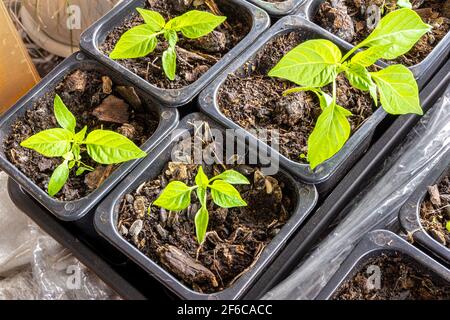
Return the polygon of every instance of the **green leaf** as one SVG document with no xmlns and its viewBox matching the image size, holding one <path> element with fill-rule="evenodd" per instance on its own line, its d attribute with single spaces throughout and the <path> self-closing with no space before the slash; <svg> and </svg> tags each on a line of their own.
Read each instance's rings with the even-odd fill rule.
<svg viewBox="0 0 450 320">
<path fill-rule="evenodd" d="M 299 85 L 314 87 L 322 87 L 330 83 L 336 78 L 340 60 L 342 56 L 340 49 L 330 41 L 321 39 L 307 41 L 299 45 L 284 56 L 273 69 L 269 72 L 269 76 L 286 79 Z"/>
<path fill-rule="evenodd" d="M 324 108 L 316 123 L 315 127 L 308 140 L 308 160 L 312 169 L 316 168 L 320 164 L 333 156 L 342 148 L 349 137 L 351 132 L 351 128 L 347 118 L 351 113 L 347 110 L 333 103 L 325 108 Z"/>
<path fill-rule="evenodd" d="M 205 188 L 208 186 L 209 180 L 207 176 L 204 172 L 202 166 L 199 166 L 197 174 L 195 178 L 196 185 L 200 187 Z"/>
<path fill-rule="evenodd" d="M 385 51 L 389 49 L 390 46 L 372 46 L 363 51 L 361 51 L 355 54 L 352 58 L 350 62 L 352 64 L 358 64 L 365 67 L 368 67 L 374 64 L 380 59 L 381 59 L 384 54 Z"/>
<path fill-rule="evenodd" d="M 448 222 L 447 220 L 446 227 L 447 231 L 450 232 L 450 219 Z"/>
<path fill-rule="evenodd" d="M 75 144 L 72 147 L 72 152 L 74 156 L 74 160 L 78 161 L 81 160 L 81 149 L 79 145 Z"/>
<path fill-rule="evenodd" d="M 168 30 L 180 31 L 185 37 L 192 39 L 198 38 L 207 35 L 226 20 L 226 17 L 222 16 L 217 16 L 211 13 L 203 11 L 193 10 L 174 18 L 167 23 L 165 27 Z"/>
<path fill-rule="evenodd" d="M 175 79 L 176 71 L 176 51 L 174 47 L 170 47 L 164 51 L 162 57 L 162 65 L 165 73 L 168 79 L 172 81 Z"/>
<path fill-rule="evenodd" d="M 377 85 L 380 97 L 381 104 L 385 111 L 391 114 L 397 115 L 411 113 L 422 115 L 423 111 L 420 105 L 418 86 L 411 71 L 406 67 L 402 65 L 392 65 L 380 71 L 371 73 L 373 79 Z"/>
<path fill-rule="evenodd" d="M 70 161 L 74 160 L 74 156 L 73 152 L 70 151 L 64 155 L 63 156 L 63 157 L 65 160 Z"/>
<path fill-rule="evenodd" d="M 162 15 L 155 11 L 145 9 L 141 8 L 136 8 L 136 9 L 142 17 L 144 20 L 146 25 L 147 25 L 155 32 L 157 32 L 163 29 L 165 25 L 165 21 Z"/>
<path fill-rule="evenodd" d="M 421 37 L 426 33 L 431 30 L 431 27 L 423 22 L 419 15 L 411 9 L 403 8 L 389 13 L 381 19 L 379 23 L 372 33 L 356 47 L 360 48 L 363 47 L 384 46 L 388 46 L 387 50 L 383 51 L 381 57 L 385 59 L 394 59 L 408 52 Z"/>
<path fill-rule="evenodd" d="M 61 165 L 56 168 L 51 177 L 48 186 L 48 194 L 53 197 L 54 196 L 61 190 L 67 181 L 69 177 L 69 169 L 68 162 L 64 161 Z"/>
<path fill-rule="evenodd" d="M 175 211 L 179 211 L 187 208 L 191 201 L 191 196 L 192 188 L 190 188 L 184 183 L 180 181 L 174 181 L 169 183 L 159 196 L 157 200 L 153 202 L 154 205 L 161 207 L 168 210 Z"/>
<path fill-rule="evenodd" d="M 195 224 L 197 240 L 200 245 L 204 242 L 207 229 L 209 221 L 209 215 L 207 210 L 203 205 L 196 214 L 195 219 Z"/>
<path fill-rule="evenodd" d="M 363 91 L 369 91 L 376 105 L 377 105 L 378 101 L 377 102 L 376 86 L 372 79 L 370 74 L 365 67 L 362 66 L 362 65 L 350 63 L 345 70 L 346 76 L 350 83 L 353 87 Z"/>
<path fill-rule="evenodd" d="M 157 35 L 149 25 L 145 24 L 135 27 L 125 32 L 121 37 L 117 43 L 114 49 L 110 54 L 110 59 L 126 59 L 144 57 L 153 52 L 156 47 L 157 43 Z"/>
<path fill-rule="evenodd" d="M 206 207 L 206 203 L 207 197 L 206 191 L 207 189 L 202 187 L 198 187 L 196 191 L 197 195 L 197 199 L 198 198 L 201 205 Z"/>
<path fill-rule="evenodd" d="M 408 0 L 398 0 L 397 2 L 397 6 L 403 8 L 407 8 L 412 9 L 412 5 L 410 1 Z"/>
<path fill-rule="evenodd" d="M 76 120 L 75 116 L 71 113 L 64 103 L 59 95 L 56 95 L 54 101 L 54 113 L 57 121 L 59 125 L 63 128 L 75 133 L 76 124 Z"/>
<path fill-rule="evenodd" d="M 230 184 L 222 180 L 215 180 L 211 186 L 210 184 L 212 198 L 214 202 L 219 206 L 225 208 L 229 208 L 247 206 L 247 204 L 241 197 L 240 193 Z"/>
<path fill-rule="evenodd" d="M 82 130 L 75 134 L 74 139 L 75 142 L 82 143 L 84 140 L 86 136 L 87 130 L 87 126 L 85 126 Z"/>
<path fill-rule="evenodd" d="M 218 180 L 222 180 L 228 183 L 233 185 L 246 184 L 250 184 L 249 180 L 243 175 L 240 173 L 234 170 L 227 170 L 211 179 L 211 181 Z"/>
<path fill-rule="evenodd" d="M 85 142 L 88 153 L 92 159 L 101 164 L 115 164 L 145 157 L 147 154 L 138 147 L 130 140 L 124 136 L 115 132 L 107 130 L 94 130 L 86 138 Z"/>
<path fill-rule="evenodd" d="M 42 131 L 32 136 L 21 143 L 21 146 L 30 149 L 34 150 L 38 152 L 46 157 L 60 157 L 69 152 L 71 148 L 71 141 L 73 137 L 73 133 L 65 129 L 60 128 L 51 129 Z"/>
<path fill-rule="evenodd" d="M 87 171 L 94 171 L 90 168 L 89 168 L 82 166 L 83 167 L 79 167 L 76 172 L 76 176 L 80 176 L 81 175 Z"/>
<path fill-rule="evenodd" d="M 169 48 L 170 47 L 174 48 L 175 47 L 177 42 L 178 42 L 178 36 L 176 31 L 172 30 L 167 30 L 164 34 L 164 36 L 166 40 L 169 44 Z"/>
</svg>

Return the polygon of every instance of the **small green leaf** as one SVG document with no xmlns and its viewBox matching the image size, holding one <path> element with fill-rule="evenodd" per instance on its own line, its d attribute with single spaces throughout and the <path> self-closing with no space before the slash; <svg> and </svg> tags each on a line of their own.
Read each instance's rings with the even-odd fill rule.
<svg viewBox="0 0 450 320">
<path fill-rule="evenodd" d="M 209 221 L 209 215 L 207 209 L 203 206 L 202 206 L 197 213 L 195 217 L 195 224 L 197 240 L 200 245 L 204 242 L 207 229 Z"/>
<path fill-rule="evenodd" d="M 76 176 L 80 176 L 81 175 L 87 171 L 93 171 L 92 168 L 88 168 L 83 166 L 81 167 L 79 167 L 76 172 Z"/>
<path fill-rule="evenodd" d="M 226 20 L 226 17 L 222 16 L 217 16 L 211 13 L 203 11 L 193 10 L 174 18 L 167 22 L 165 28 L 168 30 L 180 31 L 186 38 L 195 39 L 207 35 Z"/>
<path fill-rule="evenodd" d="M 136 9 L 142 17 L 144 20 L 146 25 L 147 25 L 155 32 L 157 32 L 163 29 L 165 25 L 165 21 L 162 15 L 155 11 L 145 9 L 141 8 L 136 8 Z"/>
<path fill-rule="evenodd" d="M 382 106 L 388 113 L 396 115 L 412 113 L 422 115 L 423 111 L 420 105 L 418 87 L 413 74 L 408 68 L 402 65 L 392 65 L 380 71 L 371 73 L 373 79 L 377 85 L 380 97 L 380 101 Z"/>
<path fill-rule="evenodd" d="M 75 117 L 69 110 L 64 103 L 61 98 L 57 93 L 54 100 L 54 113 L 57 121 L 59 125 L 63 128 L 75 133 L 76 122 L 76 118 Z"/>
<path fill-rule="evenodd" d="M 412 5 L 410 1 L 408 0 L 398 0 L 397 2 L 397 6 L 403 8 L 407 8 L 412 9 Z"/>
<path fill-rule="evenodd" d="M 448 222 L 447 220 L 446 228 L 449 233 L 450 231 L 450 219 Z"/>
<path fill-rule="evenodd" d="M 74 168 L 76 164 L 76 161 L 72 160 L 73 161 L 69 161 L 68 166 L 70 170 Z"/>
<path fill-rule="evenodd" d="M 376 86 L 372 79 L 370 74 L 365 67 L 362 66 L 362 65 L 350 63 L 345 70 L 346 76 L 350 83 L 353 87 L 363 91 L 369 91 L 373 99 L 375 104 L 377 105 L 378 101 L 377 102 Z"/>
<path fill-rule="evenodd" d="M 172 81 L 175 79 L 176 71 L 176 52 L 175 48 L 171 47 L 170 47 L 164 51 L 162 57 L 162 63 L 164 71 L 168 79 Z"/>
<path fill-rule="evenodd" d="M 119 40 L 116 45 L 114 49 L 110 54 L 110 59 L 127 59 L 144 57 L 155 50 L 157 43 L 157 35 L 149 25 L 144 24 L 132 28 L 124 33 Z"/>
<path fill-rule="evenodd" d="M 241 197 L 240 193 L 230 184 L 222 180 L 215 180 L 211 186 L 210 184 L 212 198 L 214 202 L 219 206 L 225 208 L 229 208 L 247 206 L 247 204 Z"/>
<path fill-rule="evenodd" d="M 101 164 L 116 164 L 136 159 L 145 157 L 147 154 L 138 147 L 130 140 L 124 136 L 115 132 L 107 130 L 93 130 L 86 138 L 85 142 L 88 153 L 92 159 Z"/>
<path fill-rule="evenodd" d="M 246 184 L 250 184 L 249 180 L 243 175 L 240 173 L 234 170 L 227 170 L 211 179 L 211 181 L 218 180 L 222 180 L 230 184 L 235 185 Z"/>
<path fill-rule="evenodd" d="M 178 42 L 178 36 L 176 31 L 172 30 L 167 30 L 164 34 L 164 36 L 166 40 L 169 44 L 169 48 L 170 47 L 174 48 L 175 47 L 177 42 Z"/>
<path fill-rule="evenodd" d="M 69 152 L 71 148 L 71 141 L 73 137 L 73 133 L 65 129 L 60 128 L 51 129 L 42 131 L 32 136 L 21 143 L 21 146 L 30 149 L 34 150 L 38 152 L 46 157 L 60 157 Z"/>
<path fill-rule="evenodd" d="M 380 59 L 381 59 L 384 54 L 385 51 L 389 49 L 389 46 L 373 46 L 357 53 L 353 56 L 351 60 L 351 64 L 358 64 L 364 67 L 368 67 L 374 64 Z"/>
<path fill-rule="evenodd" d="M 153 202 L 154 205 L 161 207 L 168 210 L 175 211 L 179 211 L 187 208 L 191 201 L 191 196 L 192 188 L 190 188 L 184 183 L 180 181 L 174 181 L 169 183 L 159 196 L 157 200 Z"/>
<path fill-rule="evenodd" d="M 197 174 L 195 178 L 196 185 L 200 187 L 205 188 L 208 186 L 209 180 L 207 176 L 204 172 L 202 166 L 199 166 Z"/>
<path fill-rule="evenodd" d="M 68 161 L 70 161 L 74 160 L 74 154 L 70 151 L 64 155 L 63 156 L 64 159 Z"/>
<path fill-rule="evenodd" d="M 206 207 L 207 193 L 207 189 L 202 187 L 198 187 L 196 191 L 197 197 L 198 198 L 201 205 Z"/>
<path fill-rule="evenodd" d="M 61 190 L 67 181 L 69 177 L 69 169 L 68 162 L 64 161 L 61 165 L 56 168 L 51 177 L 48 186 L 48 194 L 53 197 L 54 196 Z"/>
<path fill-rule="evenodd" d="M 269 76 L 276 77 L 288 80 L 302 86 L 317 87 L 322 87 L 330 83 L 335 79 L 342 55 L 340 49 L 330 41 L 321 39 L 307 41 L 299 45 L 285 55 L 269 73 Z"/>
<path fill-rule="evenodd" d="M 383 51 L 381 57 L 385 59 L 394 59 L 408 52 L 421 37 L 426 33 L 431 30 L 431 27 L 423 22 L 419 15 L 414 11 L 407 8 L 403 8 L 389 13 L 381 19 L 379 23 L 372 33 L 363 41 L 357 45 L 358 48 L 365 47 L 382 46 L 387 48 L 387 50 Z"/>
<path fill-rule="evenodd" d="M 75 134 L 74 139 L 75 142 L 82 143 L 84 140 L 86 136 L 87 130 L 87 126 L 85 126 L 82 130 Z"/>
<path fill-rule="evenodd" d="M 312 169 L 316 168 L 320 164 L 333 156 L 342 148 L 349 137 L 351 132 L 351 128 L 347 118 L 351 113 L 347 110 L 333 103 L 329 107 L 324 108 L 316 123 L 315 127 L 308 140 L 308 160 Z"/>
<path fill-rule="evenodd" d="M 74 144 L 72 147 L 72 152 L 74 156 L 74 160 L 78 161 L 81 160 L 81 149 L 79 145 L 78 144 Z"/>
</svg>

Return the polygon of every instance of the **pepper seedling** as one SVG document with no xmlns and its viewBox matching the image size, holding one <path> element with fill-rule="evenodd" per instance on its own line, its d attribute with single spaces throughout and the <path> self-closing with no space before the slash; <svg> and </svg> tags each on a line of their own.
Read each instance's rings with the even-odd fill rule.
<svg viewBox="0 0 450 320">
<path fill-rule="evenodd" d="M 152 204 L 170 211 L 180 211 L 187 208 L 191 202 L 191 195 L 192 191 L 196 190 L 197 197 L 201 205 L 201 207 L 196 214 L 195 219 L 195 225 L 197 240 L 199 244 L 203 243 L 206 233 L 209 221 L 209 215 L 207 207 L 207 192 L 210 190 L 212 201 L 221 208 L 230 208 L 247 206 L 247 204 L 242 198 L 238 190 L 233 185 L 251 184 L 247 178 L 238 172 L 233 170 L 228 170 L 210 179 L 207 176 L 204 172 L 201 165 L 195 178 L 195 186 L 190 187 L 180 181 L 171 181 Z"/>
<path fill-rule="evenodd" d="M 30 137 L 22 142 L 21 146 L 35 151 L 48 158 L 57 157 L 62 157 L 63 161 L 54 171 L 48 183 L 48 194 L 53 197 L 61 190 L 66 183 L 73 168 L 77 167 L 76 173 L 77 177 L 87 171 L 92 171 L 95 169 L 82 162 L 82 152 L 86 151 L 89 156 L 97 163 L 107 165 L 112 164 L 116 164 L 140 158 L 145 157 L 146 153 L 139 148 L 130 140 L 121 134 L 107 130 L 94 130 L 86 136 L 88 128 L 86 126 L 80 131 L 76 133 L 76 118 L 68 109 L 59 95 L 56 95 L 54 101 L 54 114 L 57 121 L 61 128 L 48 129 L 40 132 Z"/>
<path fill-rule="evenodd" d="M 351 128 L 348 119 L 352 113 L 337 104 L 336 81 L 338 75 L 344 73 L 352 87 L 369 93 L 377 106 L 378 96 L 384 110 L 388 113 L 396 115 L 412 113 L 422 115 L 423 111 L 420 105 L 417 83 L 411 71 L 403 65 L 391 65 L 377 72 L 370 72 L 366 69 L 380 59 L 390 60 L 407 53 L 422 36 L 432 28 L 425 24 L 417 13 L 412 10 L 405 8 L 391 12 L 381 19 L 378 25 L 368 37 L 343 56 L 339 48 L 330 41 L 322 39 L 309 40 L 299 45 L 285 55 L 273 69 L 269 72 L 269 76 L 289 80 L 302 87 L 287 90 L 283 94 L 289 94 L 301 91 L 312 91 L 318 96 L 322 113 L 318 118 L 314 129 L 308 139 L 308 152 L 307 159 L 312 169 L 333 156 L 342 148 L 350 136 Z M 321 88 L 332 83 L 332 96 L 324 92 Z M 357 49 L 367 48 L 355 54 Z"/>
<path fill-rule="evenodd" d="M 217 16 L 208 12 L 196 10 L 189 11 L 166 22 L 162 15 L 155 11 L 139 8 L 137 10 L 144 20 L 145 23 L 132 28 L 124 33 L 120 38 L 114 49 L 109 56 L 112 59 L 124 59 L 144 57 L 154 51 L 157 45 L 159 36 L 163 36 L 168 44 L 168 48 L 162 53 L 162 67 L 168 79 L 172 81 L 175 79 L 176 71 L 176 45 L 179 39 L 178 36 L 179 31 L 185 37 L 191 39 L 196 39 L 204 36 L 210 33 L 227 19 L 223 16 Z"/>
</svg>

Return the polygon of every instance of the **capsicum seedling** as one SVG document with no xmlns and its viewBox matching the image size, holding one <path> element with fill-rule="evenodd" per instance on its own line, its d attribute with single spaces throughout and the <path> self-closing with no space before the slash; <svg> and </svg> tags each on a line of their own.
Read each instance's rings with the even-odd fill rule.
<svg viewBox="0 0 450 320">
<path fill-rule="evenodd" d="M 208 12 L 196 10 L 189 11 L 166 22 L 162 15 L 158 12 L 141 8 L 137 8 L 137 10 L 144 20 L 145 23 L 132 28 L 124 33 L 109 56 L 112 59 L 124 59 L 145 57 L 156 49 L 158 41 L 158 37 L 163 36 L 168 44 L 168 48 L 162 53 L 162 65 L 167 78 L 174 81 L 176 73 L 176 45 L 179 39 L 178 32 L 188 39 L 196 39 L 204 36 L 210 33 L 227 19 L 223 16 L 217 16 Z"/>
<path fill-rule="evenodd" d="M 192 191 L 196 190 L 197 197 L 201 206 L 195 217 L 195 224 L 197 240 L 199 244 L 203 243 L 206 233 L 209 221 L 209 215 L 207 207 L 207 202 L 208 190 L 210 191 L 213 202 L 220 207 L 225 208 L 230 208 L 247 206 L 247 204 L 242 198 L 238 190 L 233 185 L 251 184 L 247 178 L 238 172 L 233 170 L 228 170 L 210 179 L 206 176 L 201 165 L 195 178 L 195 186 L 190 187 L 180 181 L 172 181 L 167 186 L 153 203 L 153 205 L 172 211 L 180 211 L 187 208 L 191 202 L 191 195 Z"/>
<path fill-rule="evenodd" d="M 56 95 L 54 101 L 54 114 L 58 124 L 62 127 L 42 131 L 30 137 L 22 142 L 21 146 L 35 151 L 46 157 L 62 157 L 63 161 L 54 171 L 49 181 L 48 188 L 48 194 L 53 197 L 61 190 L 66 183 L 73 168 L 77 167 L 75 174 L 78 176 L 87 171 L 92 171 L 95 169 L 82 162 L 82 152 L 86 151 L 89 156 L 97 163 L 107 165 L 112 164 L 116 164 L 139 158 L 145 157 L 146 153 L 139 148 L 130 140 L 121 134 L 107 130 L 94 130 L 87 135 L 88 128 L 86 126 L 80 131 L 76 133 L 76 118 L 68 109 L 59 95 Z"/>
<path fill-rule="evenodd" d="M 331 41 L 320 39 L 306 41 L 287 53 L 269 73 L 269 76 L 281 78 L 291 81 L 302 87 L 287 90 L 284 94 L 288 94 L 301 91 L 313 91 L 319 98 L 322 111 L 308 140 L 308 160 L 312 169 L 333 156 L 341 149 L 350 136 L 351 128 L 347 118 L 353 114 L 337 104 L 336 83 L 337 76 L 343 72 L 353 88 L 369 92 L 376 106 L 378 103 L 378 96 L 384 110 L 388 113 L 396 115 L 412 113 L 422 115 L 423 111 L 420 105 L 417 83 L 411 71 L 403 65 L 391 65 L 377 72 L 370 72 L 366 69 L 380 59 L 392 60 L 408 52 L 414 45 L 431 27 L 423 22 L 418 14 L 412 10 L 404 8 L 392 12 L 383 17 L 372 33 L 364 40 L 343 56 L 339 48 Z M 321 88 L 332 83 L 332 95 L 323 92 Z M 366 49 L 355 54 L 357 50 L 362 48 Z"/>
</svg>

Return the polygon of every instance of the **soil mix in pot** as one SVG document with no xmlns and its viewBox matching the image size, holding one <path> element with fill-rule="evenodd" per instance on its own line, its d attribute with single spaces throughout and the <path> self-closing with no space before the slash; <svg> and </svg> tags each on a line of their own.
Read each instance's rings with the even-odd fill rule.
<svg viewBox="0 0 450 320">
<path fill-rule="evenodd" d="M 186 86 L 196 81 L 247 35 L 251 27 L 250 19 L 246 19 L 244 12 L 238 12 L 236 7 L 224 4 L 220 1 L 206 0 L 195 1 L 165 0 L 148 0 L 145 8 L 159 12 L 167 21 L 190 10 L 199 10 L 211 12 L 217 15 L 225 15 L 228 19 L 210 34 L 198 39 L 188 39 L 179 34 L 180 40 L 177 44 L 177 69 L 175 81 L 170 81 L 163 72 L 161 59 L 163 51 L 167 50 L 168 44 L 162 37 L 155 50 L 146 57 L 134 59 L 115 60 L 120 64 L 157 87 L 168 89 L 178 89 Z M 124 32 L 144 22 L 140 15 L 136 11 L 120 25 L 111 31 L 99 49 L 104 53 L 109 55 Z"/>
<path fill-rule="evenodd" d="M 179 180 L 190 186 L 195 185 L 194 181 L 199 165 L 170 161 L 159 176 L 142 184 L 138 189 L 125 196 L 119 207 L 117 227 L 120 234 L 147 256 L 175 276 L 187 286 L 201 293 L 214 293 L 229 287 L 255 264 L 265 247 L 276 235 L 292 214 L 295 204 L 295 198 L 292 187 L 284 182 L 281 176 L 264 176 L 258 167 L 243 165 L 203 165 L 204 172 L 210 177 L 229 169 L 234 169 L 245 175 L 252 184 L 235 186 L 249 206 L 245 207 L 227 209 L 216 206 L 208 195 L 209 226 L 204 243 L 200 246 L 195 237 L 194 217 L 201 205 L 193 191 L 191 205 L 185 210 L 178 212 L 167 211 L 152 205 L 166 185 L 171 181 Z"/>
<path fill-rule="evenodd" d="M 292 160 L 298 162 L 303 162 L 307 154 L 307 141 L 321 112 L 318 97 L 312 92 L 300 92 L 283 97 L 282 92 L 297 85 L 280 79 L 267 76 L 268 72 L 275 66 L 284 55 L 299 44 L 307 40 L 302 32 L 293 31 L 276 37 L 262 48 L 253 60 L 246 63 L 242 69 L 234 74 L 230 74 L 218 91 L 218 102 L 221 112 L 227 117 L 242 127 L 248 130 L 259 130 L 263 129 L 279 131 L 279 141 L 280 153 Z M 337 88 L 337 103 L 354 114 L 349 119 L 353 134 L 373 112 L 373 103 L 368 93 L 352 88 L 344 77 L 338 77 Z M 331 86 L 324 90 L 330 94 Z"/>
<path fill-rule="evenodd" d="M 397 0 L 326 0 L 320 6 L 319 10 L 314 18 L 314 22 L 346 41 L 356 45 L 366 38 L 373 30 L 367 22 L 367 8 L 372 5 L 378 6 L 382 16 L 396 9 Z M 413 8 L 421 17 L 424 22 L 432 26 L 432 30 L 423 36 L 409 52 L 395 60 L 389 61 L 389 63 L 400 63 L 410 67 L 423 61 L 450 29 L 450 0 L 412 0 Z"/>
<path fill-rule="evenodd" d="M 445 176 L 438 185 L 428 186 L 428 194 L 422 203 L 420 212 L 421 224 L 425 229 L 436 241 L 450 249 L 450 233 L 446 226 L 448 221 L 450 221 L 450 180 L 449 176 Z"/>
<path fill-rule="evenodd" d="M 393 256 L 389 256 L 383 255 L 370 261 L 366 266 L 349 281 L 342 285 L 340 289 L 333 299 L 338 300 L 446 300 L 450 299 L 450 285 L 447 283 L 438 282 L 429 275 L 423 272 L 411 261 L 402 257 L 399 253 Z M 381 285 L 379 289 L 375 288 L 371 290 L 368 285 L 374 277 L 373 273 L 368 274 L 367 266 L 376 266 L 380 268 L 381 276 Z"/>
<path fill-rule="evenodd" d="M 20 143 L 31 136 L 41 131 L 59 127 L 54 114 L 54 95 L 58 93 L 66 105 L 76 118 L 77 122 L 77 132 L 87 125 L 89 132 L 96 129 L 112 130 L 126 136 L 138 145 L 142 145 L 154 132 L 158 124 L 158 116 L 145 111 L 141 101 L 133 87 L 115 86 L 110 78 L 95 71 L 89 71 L 75 70 L 65 77 L 63 81 L 52 91 L 47 93 L 11 125 L 11 133 L 5 138 L 3 147 L 8 160 L 42 189 L 46 191 L 50 177 L 58 165 L 62 162 L 62 158 L 47 158 L 32 150 L 21 147 Z M 72 169 L 69 180 L 55 198 L 61 201 L 73 201 L 86 196 L 101 185 L 104 181 L 118 166 L 103 166 L 97 164 L 83 152 L 83 162 L 94 167 L 95 171 L 76 177 L 75 172 L 76 168 Z"/>
</svg>

